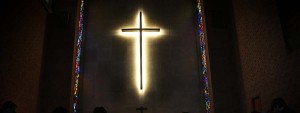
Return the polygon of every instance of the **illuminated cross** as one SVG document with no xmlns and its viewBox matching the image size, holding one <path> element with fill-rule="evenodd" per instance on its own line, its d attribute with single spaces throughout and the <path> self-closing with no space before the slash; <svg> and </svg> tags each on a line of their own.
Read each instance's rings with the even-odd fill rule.
<svg viewBox="0 0 300 113">
<path fill-rule="evenodd" d="M 160 29 L 158 28 L 143 28 L 142 23 L 142 12 L 140 12 L 139 19 L 139 28 L 132 28 L 122 29 L 122 32 L 139 32 L 140 36 L 139 38 L 140 42 L 139 44 L 140 46 L 140 88 L 141 90 L 143 89 L 143 85 L 142 76 L 143 78 L 142 73 L 142 32 L 160 32 Z"/>
</svg>

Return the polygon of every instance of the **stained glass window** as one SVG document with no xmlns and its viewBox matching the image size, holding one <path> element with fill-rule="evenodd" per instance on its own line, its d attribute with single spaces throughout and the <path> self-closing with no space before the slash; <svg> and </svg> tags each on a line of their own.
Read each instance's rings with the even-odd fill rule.
<svg viewBox="0 0 300 113">
<path fill-rule="evenodd" d="M 75 66 L 74 87 L 74 98 L 73 109 L 73 113 L 78 113 L 79 103 L 78 88 L 79 84 L 80 70 L 80 63 L 81 49 L 83 37 L 83 24 L 84 8 L 84 0 L 81 0 L 80 12 L 79 17 L 78 28 L 79 26 L 78 30 L 77 45 L 76 44 L 77 48 L 76 46 L 77 49 L 76 54 L 77 52 L 76 57 Z"/>
<path fill-rule="evenodd" d="M 208 74 L 207 63 L 207 59 L 206 44 L 204 28 L 203 12 L 202 8 L 202 2 L 199 0 L 197 0 L 197 13 L 198 13 L 197 17 L 198 21 L 198 35 L 200 39 L 200 49 L 202 60 L 202 69 L 201 69 L 203 76 L 204 88 L 205 98 L 205 102 L 207 113 L 210 113 L 211 111 L 211 104 L 209 90 L 209 81 Z"/>
</svg>

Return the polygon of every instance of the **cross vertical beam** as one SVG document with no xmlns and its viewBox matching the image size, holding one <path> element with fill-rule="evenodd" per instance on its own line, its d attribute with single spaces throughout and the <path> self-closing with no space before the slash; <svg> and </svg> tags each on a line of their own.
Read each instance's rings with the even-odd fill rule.
<svg viewBox="0 0 300 113">
<path fill-rule="evenodd" d="M 142 54 L 142 14 L 140 11 L 140 25 L 139 29 L 140 35 L 140 88 L 142 91 L 143 87 L 143 83 L 142 80 L 143 82 L 142 76 L 143 78 L 142 73 L 142 63 L 143 65 L 142 61 L 142 57 L 143 59 Z"/>
</svg>

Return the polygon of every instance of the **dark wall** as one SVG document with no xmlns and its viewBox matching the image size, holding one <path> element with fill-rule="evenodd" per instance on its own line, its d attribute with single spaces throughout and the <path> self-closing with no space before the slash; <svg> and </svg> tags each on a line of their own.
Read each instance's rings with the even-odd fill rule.
<svg viewBox="0 0 300 113">
<path fill-rule="evenodd" d="M 205 0 L 204 3 L 206 26 L 207 39 L 209 52 L 210 67 L 211 77 L 210 75 L 211 82 L 211 86 L 213 101 L 212 105 L 215 113 L 243 113 L 243 105 L 241 104 L 243 100 L 242 95 L 243 93 L 239 71 L 239 64 L 236 37 L 235 38 L 232 10 L 231 0 Z"/>
<path fill-rule="evenodd" d="M 73 55 L 74 41 L 75 30 L 77 22 L 77 5 L 78 1 L 69 0 L 65 0 L 61 1 L 58 0 L 53 3 L 53 13 L 48 15 L 47 26 L 45 34 L 45 40 L 43 60 L 43 65 L 40 84 L 40 89 L 39 112 L 42 113 L 49 113 L 53 111 L 56 107 L 61 106 L 66 108 L 71 111 L 71 107 L 70 102 L 73 89 L 71 84 L 72 78 Z"/>
<path fill-rule="evenodd" d="M 42 4 L 40 0 L 30 0 L 24 1 L 18 0 L 12 0 L 8 1 L 1 1 L 0 10 L 1 8 L 0 35 L 0 90 L 0 106 L 4 102 L 10 100 L 17 104 L 17 113 L 36 113 L 38 104 L 39 84 L 40 78 L 42 57 L 44 40 L 44 36 L 46 25 L 46 21 L 47 13 Z"/>
<path fill-rule="evenodd" d="M 294 52 L 289 52 L 286 44 L 284 40 L 278 12 L 278 9 L 276 0 L 233 0 L 236 30 L 241 64 L 241 72 L 243 83 L 243 89 L 245 89 L 245 93 L 244 98 L 248 113 L 252 111 L 250 102 L 252 97 L 261 96 L 263 111 L 267 111 L 270 108 L 271 100 L 277 97 L 281 97 L 286 100 L 287 104 L 293 109 L 300 113 L 299 103 L 300 95 L 299 87 L 300 85 L 300 75 L 299 77 L 300 69 L 300 49 L 292 51 Z"/>
<path fill-rule="evenodd" d="M 277 0 L 278 8 L 279 9 L 278 11 L 280 16 L 280 20 L 281 26 L 283 30 L 283 35 L 287 46 L 290 51 L 297 50 L 299 47 L 300 49 L 300 20 L 299 22 L 300 16 L 300 7 L 297 7 L 300 5 L 300 1 L 296 0 Z"/>
</svg>

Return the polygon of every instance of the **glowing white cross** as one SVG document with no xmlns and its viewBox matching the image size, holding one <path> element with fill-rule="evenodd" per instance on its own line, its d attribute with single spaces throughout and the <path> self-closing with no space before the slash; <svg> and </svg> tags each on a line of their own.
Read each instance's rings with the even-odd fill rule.
<svg viewBox="0 0 300 113">
<path fill-rule="evenodd" d="M 139 19 L 139 28 L 132 28 L 122 29 L 122 32 L 139 32 L 140 36 L 139 38 L 140 40 L 140 44 L 139 42 L 140 48 L 140 88 L 142 91 L 143 87 L 143 81 L 142 77 L 143 79 L 142 72 L 143 72 L 142 69 L 142 49 L 143 51 L 142 46 L 142 32 L 160 32 L 160 28 L 143 28 L 142 25 L 142 12 L 140 12 Z"/>
</svg>

